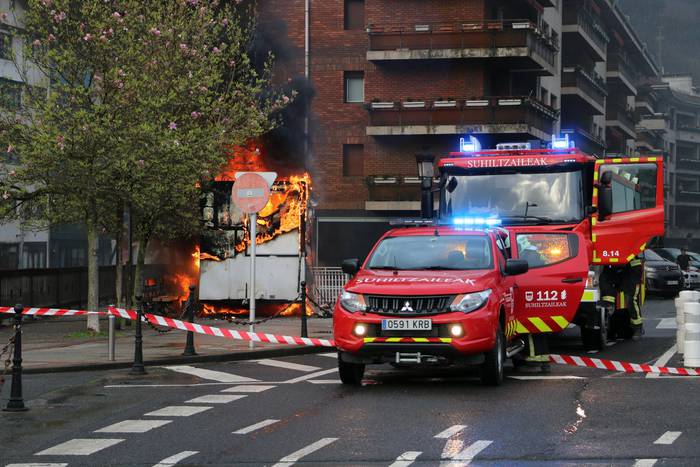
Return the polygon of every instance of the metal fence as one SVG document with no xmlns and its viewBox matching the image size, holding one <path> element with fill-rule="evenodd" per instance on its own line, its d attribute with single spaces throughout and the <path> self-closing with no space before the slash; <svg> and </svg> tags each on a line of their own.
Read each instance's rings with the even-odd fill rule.
<svg viewBox="0 0 700 467">
<path fill-rule="evenodd" d="M 339 294 L 345 284 L 350 278 L 346 273 L 345 275 L 340 267 L 315 267 L 310 270 L 312 278 L 310 292 L 314 301 L 319 305 L 325 305 L 332 308 L 335 304 Z"/>
</svg>

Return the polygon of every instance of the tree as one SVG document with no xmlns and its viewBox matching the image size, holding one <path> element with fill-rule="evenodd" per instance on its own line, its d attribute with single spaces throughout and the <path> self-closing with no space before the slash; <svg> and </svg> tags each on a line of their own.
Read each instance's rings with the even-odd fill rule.
<svg viewBox="0 0 700 467">
<path fill-rule="evenodd" d="M 131 206 L 136 234 L 140 242 L 139 261 L 142 265 L 149 239 L 191 233 L 197 228 L 198 188 L 226 162 L 226 148 L 257 137 L 275 125 L 274 114 L 291 99 L 271 93 L 269 83 L 270 60 L 257 72 L 247 55 L 255 22 L 253 5 L 238 1 L 159 0 L 30 0 L 24 20 L 25 56 L 32 56 L 32 63 L 17 63 L 28 84 L 34 74 L 50 86 L 47 98 L 31 97 L 40 88 L 26 87 L 26 104 L 18 115 L 5 114 L 0 129 L 0 142 L 19 155 L 21 167 L 2 178 L 6 215 L 22 215 L 55 223 L 80 222 L 88 228 L 88 310 L 98 309 L 97 242 L 100 232 L 115 229 L 115 214 L 123 206 Z M 43 209 L 16 209 L 20 205 L 30 203 Z"/>
</svg>

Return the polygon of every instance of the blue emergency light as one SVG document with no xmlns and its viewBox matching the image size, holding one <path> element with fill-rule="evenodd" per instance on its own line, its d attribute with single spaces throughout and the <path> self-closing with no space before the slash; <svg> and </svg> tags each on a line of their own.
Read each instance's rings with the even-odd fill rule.
<svg viewBox="0 0 700 467">
<path fill-rule="evenodd" d="M 552 135 L 551 149 L 571 149 L 575 148 L 575 143 L 570 139 L 568 134 L 564 134 L 563 138 Z"/>
<path fill-rule="evenodd" d="M 502 222 L 501 219 L 495 218 L 471 217 L 459 217 L 453 219 L 452 223 L 457 226 L 480 227 L 492 227 L 501 225 Z"/>
<path fill-rule="evenodd" d="M 467 140 L 465 137 L 460 138 L 460 152 L 476 152 L 481 151 L 481 144 L 476 137 L 470 135 Z"/>
</svg>

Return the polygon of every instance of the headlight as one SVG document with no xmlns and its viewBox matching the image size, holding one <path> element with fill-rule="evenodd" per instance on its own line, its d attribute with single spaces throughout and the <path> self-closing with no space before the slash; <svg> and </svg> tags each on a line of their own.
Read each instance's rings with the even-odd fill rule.
<svg viewBox="0 0 700 467">
<path fill-rule="evenodd" d="M 340 297 L 340 303 L 343 308 L 348 311 L 353 313 L 360 311 L 365 311 L 367 307 L 366 306 L 363 295 L 356 294 L 343 290 Z"/>
<path fill-rule="evenodd" d="M 450 307 L 451 311 L 458 311 L 466 313 L 476 310 L 483 306 L 486 302 L 491 294 L 491 288 L 483 291 L 461 295 L 457 296 Z"/>
<path fill-rule="evenodd" d="M 646 273 L 652 273 L 652 274 L 657 272 L 658 271 L 654 268 L 649 266 L 647 266 L 644 268 Z"/>
</svg>

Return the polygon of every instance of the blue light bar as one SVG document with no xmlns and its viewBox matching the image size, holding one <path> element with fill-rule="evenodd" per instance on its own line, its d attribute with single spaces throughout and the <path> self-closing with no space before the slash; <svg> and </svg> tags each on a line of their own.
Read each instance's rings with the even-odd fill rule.
<svg viewBox="0 0 700 467">
<path fill-rule="evenodd" d="M 469 136 L 468 140 L 465 138 L 460 138 L 460 152 L 477 152 L 481 150 L 481 145 L 479 141 L 473 136 Z"/>
<path fill-rule="evenodd" d="M 575 142 L 569 139 L 569 134 L 564 134 L 564 137 L 559 137 L 552 135 L 551 149 L 570 149 L 575 148 Z"/>
<path fill-rule="evenodd" d="M 502 222 L 501 219 L 495 218 L 471 217 L 459 217 L 453 219 L 452 223 L 457 226 L 478 227 L 492 227 L 501 225 Z"/>
</svg>

